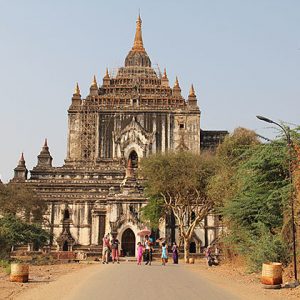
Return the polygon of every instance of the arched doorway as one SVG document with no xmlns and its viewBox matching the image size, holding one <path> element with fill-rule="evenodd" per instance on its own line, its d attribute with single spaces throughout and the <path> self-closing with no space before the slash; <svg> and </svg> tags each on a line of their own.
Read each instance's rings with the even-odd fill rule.
<svg viewBox="0 0 300 300">
<path fill-rule="evenodd" d="M 125 230 L 122 236 L 122 249 L 125 256 L 135 256 L 135 250 L 136 246 L 135 239 L 135 235 L 133 231 L 129 228 Z"/>
<path fill-rule="evenodd" d="M 190 245 L 189 252 L 192 253 L 196 253 L 196 243 L 195 242 L 191 242 Z"/>
<path fill-rule="evenodd" d="M 66 241 L 63 243 L 63 247 L 62 250 L 64 251 L 68 251 L 69 249 L 68 245 L 68 241 Z"/>
<path fill-rule="evenodd" d="M 138 168 L 138 156 L 135 150 L 131 151 L 129 155 L 129 159 L 131 160 L 132 164 L 132 168 Z"/>
</svg>

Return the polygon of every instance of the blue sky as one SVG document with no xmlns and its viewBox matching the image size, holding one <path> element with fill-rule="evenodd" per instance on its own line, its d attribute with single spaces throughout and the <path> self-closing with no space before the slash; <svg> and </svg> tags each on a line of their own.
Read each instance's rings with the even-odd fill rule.
<svg viewBox="0 0 300 300">
<path fill-rule="evenodd" d="M 27 166 L 30 170 L 36 163 L 36 158 L 47 136 L 55 167 L 62 165 L 66 154 L 67 124 L 67 113 L 76 80 L 80 85 L 83 96 L 87 95 L 93 74 L 101 81 L 107 67 L 111 69 L 121 66 L 133 42 L 136 17 L 140 8 L 143 22 L 143 37 L 145 47 L 154 65 L 166 69 L 172 86 L 177 74 L 183 94 L 186 98 L 191 83 L 194 84 L 201 112 L 201 128 L 206 129 L 225 129 L 230 131 L 239 126 L 250 128 L 267 137 L 274 137 L 279 132 L 254 118 L 257 114 L 299 125 L 300 97 L 300 29 L 299 22 L 300 0 L 260 0 L 160 1 L 156 0 L 146 1 L 82 1 L 51 0 L 46 1 L 30 0 L 0 0 L 0 118 L 1 134 L 0 157 L 0 173 L 4 182 L 11 178 L 21 152 L 24 151 Z"/>
</svg>

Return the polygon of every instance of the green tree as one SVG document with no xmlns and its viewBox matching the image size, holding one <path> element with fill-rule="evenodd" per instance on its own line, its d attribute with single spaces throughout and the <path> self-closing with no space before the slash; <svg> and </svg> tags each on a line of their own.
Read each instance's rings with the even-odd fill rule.
<svg viewBox="0 0 300 300">
<path fill-rule="evenodd" d="M 210 177 L 214 174 L 215 166 L 213 157 L 207 154 L 199 155 L 188 152 L 169 152 L 171 153 L 153 155 L 148 158 L 143 159 L 141 163 L 141 173 L 145 180 L 145 194 L 151 198 L 164 202 L 164 209 L 172 211 L 178 224 L 179 233 L 184 242 L 184 251 L 185 261 L 189 256 L 189 249 L 190 241 L 194 232 L 195 228 L 213 208 L 213 201 L 207 195 L 207 188 Z M 195 215 L 195 218 L 191 218 L 192 211 Z M 150 206 L 154 204 L 150 202 Z"/>
<path fill-rule="evenodd" d="M 48 242 L 50 236 L 48 232 L 42 228 L 40 224 L 32 223 L 30 224 L 12 215 L 7 215 L 0 218 L 0 256 L 7 257 L 12 246 L 23 245 L 23 244 L 32 243 L 36 246 L 40 247 L 44 245 Z"/>
<path fill-rule="evenodd" d="M 269 260 L 276 259 L 286 262 L 288 255 L 286 244 L 286 240 L 282 233 L 284 226 L 285 212 L 289 204 L 290 190 L 290 183 L 288 177 L 288 154 L 285 142 L 280 141 L 268 144 L 258 145 L 248 150 L 246 154 L 247 158 L 236 167 L 236 173 L 233 179 L 237 188 L 230 198 L 224 204 L 222 211 L 229 228 L 229 234 L 227 237 L 231 245 L 235 245 L 236 250 L 247 258 L 250 266 L 254 270 L 260 268 L 262 262 Z"/>
<path fill-rule="evenodd" d="M 47 208 L 46 203 L 41 199 L 40 199 L 32 188 L 22 184 L 11 183 L 7 184 L 0 184 L 0 215 L 6 215 L 8 214 L 21 216 L 28 221 L 37 222 L 42 222 L 44 213 Z"/>
</svg>

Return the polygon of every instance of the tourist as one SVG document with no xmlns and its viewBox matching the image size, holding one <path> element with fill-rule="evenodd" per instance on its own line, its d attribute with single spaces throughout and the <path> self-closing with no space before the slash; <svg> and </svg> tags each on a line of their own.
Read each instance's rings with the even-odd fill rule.
<svg viewBox="0 0 300 300">
<path fill-rule="evenodd" d="M 207 262 L 210 267 L 213 263 L 213 260 L 212 255 L 211 246 L 208 246 L 205 252 L 205 254 L 207 261 Z"/>
<path fill-rule="evenodd" d="M 118 240 L 114 235 L 111 241 L 112 257 L 112 261 L 114 264 L 115 260 L 119 265 L 119 252 L 118 248 L 120 243 L 119 242 Z"/>
<path fill-rule="evenodd" d="M 172 251 L 173 255 L 172 253 L 173 263 L 174 264 L 178 264 L 178 247 L 176 243 L 177 242 L 173 242 Z"/>
<path fill-rule="evenodd" d="M 110 245 L 109 234 L 108 234 L 104 236 L 103 241 L 102 259 L 102 263 L 105 264 L 105 263 L 108 264 L 110 251 L 111 246 Z"/>
<path fill-rule="evenodd" d="M 150 265 L 151 265 L 150 258 L 150 252 L 151 244 L 149 238 L 149 236 L 147 235 L 145 236 L 144 247 L 145 248 L 144 257 L 145 265 L 148 265 L 150 261 Z"/>
<path fill-rule="evenodd" d="M 137 249 L 137 264 L 140 265 L 141 265 L 143 254 L 143 247 L 140 241 L 139 243 L 138 241 L 137 246 L 138 246 Z"/>
<path fill-rule="evenodd" d="M 162 244 L 162 253 L 161 257 L 162 261 L 162 265 L 164 265 L 165 266 L 167 262 L 168 258 L 168 253 L 167 246 L 164 241 Z"/>
</svg>

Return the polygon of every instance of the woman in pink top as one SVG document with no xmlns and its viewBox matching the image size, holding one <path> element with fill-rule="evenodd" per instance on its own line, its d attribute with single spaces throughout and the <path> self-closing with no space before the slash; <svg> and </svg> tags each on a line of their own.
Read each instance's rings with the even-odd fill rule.
<svg viewBox="0 0 300 300">
<path fill-rule="evenodd" d="M 142 242 L 138 242 L 137 253 L 137 264 L 140 265 L 141 265 L 143 253 L 143 247 L 141 243 Z"/>
</svg>

